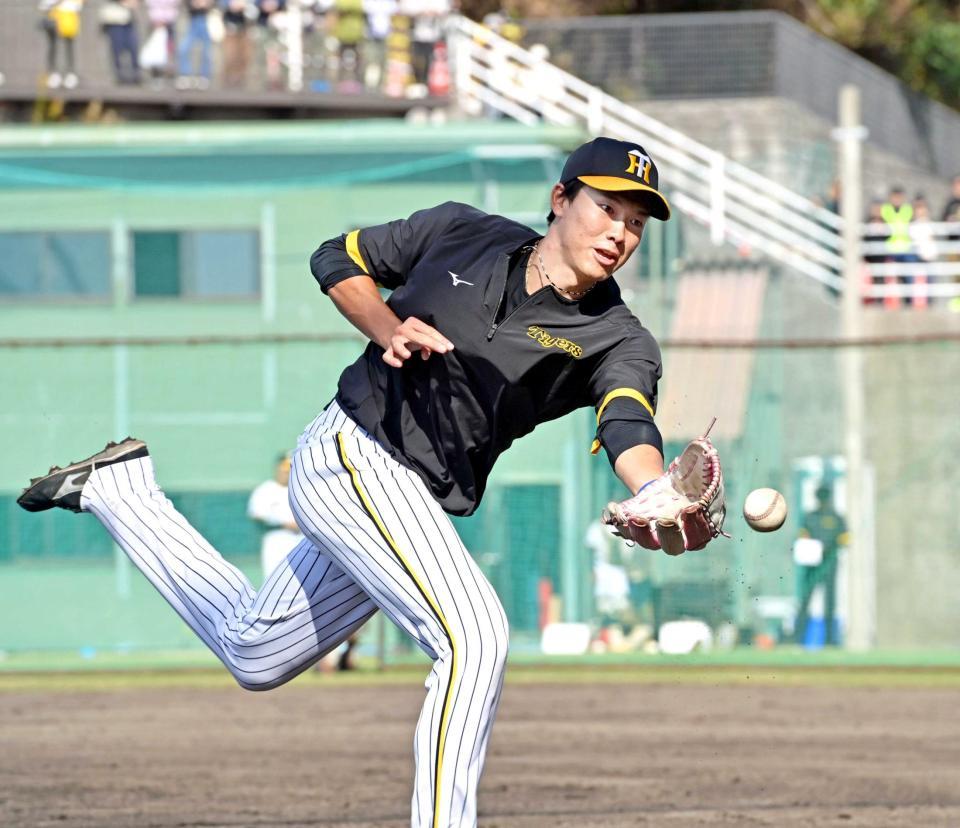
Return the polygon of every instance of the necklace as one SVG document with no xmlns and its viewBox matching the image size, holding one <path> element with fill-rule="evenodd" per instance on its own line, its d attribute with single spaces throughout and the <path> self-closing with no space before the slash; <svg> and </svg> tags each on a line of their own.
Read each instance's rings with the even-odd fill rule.
<svg viewBox="0 0 960 828">
<path fill-rule="evenodd" d="M 551 278 L 544 265 L 540 252 L 538 243 L 532 247 L 538 263 L 537 267 L 538 271 L 554 289 L 570 298 L 574 300 L 579 300 L 595 287 L 595 283 L 582 290 L 573 290 L 556 285 Z"/>
</svg>

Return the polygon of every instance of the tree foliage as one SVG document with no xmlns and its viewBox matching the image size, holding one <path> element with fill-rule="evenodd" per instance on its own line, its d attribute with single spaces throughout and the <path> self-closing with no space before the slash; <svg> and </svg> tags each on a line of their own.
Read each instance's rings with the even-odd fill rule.
<svg viewBox="0 0 960 828">
<path fill-rule="evenodd" d="M 461 0 L 461 9 L 471 18 L 480 19 L 487 13 L 502 10 L 517 18 L 751 10 L 768 9 L 786 12 L 828 37 L 898 76 L 910 87 L 960 109 L 960 0 L 766 0 L 579 0 L 466 0 Z"/>
</svg>

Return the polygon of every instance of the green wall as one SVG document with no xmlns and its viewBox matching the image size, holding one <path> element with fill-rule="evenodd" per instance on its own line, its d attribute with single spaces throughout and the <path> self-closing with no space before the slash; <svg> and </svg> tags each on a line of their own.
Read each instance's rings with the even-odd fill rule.
<svg viewBox="0 0 960 828">
<path fill-rule="evenodd" d="M 582 140 L 577 132 L 496 124 L 440 128 L 368 123 L 340 124 L 18 128 L 0 130 L 0 232 L 108 232 L 111 249 L 109 296 L 41 301 L 0 297 L 0 410 L 4 426 L 0 440 L 0 587 L 11 599 L 0 604 L 0 649 L 196 647 L 191 636 L 88 516 L 24 513 L 13 501 L 27 480 L 52 464 L 78 458 L 128 433 L 148 440 L 162 484 L 185 515 L 230 559 L 246 564 L 256 584 L 259 534 L 243 512 L 248 492 L 270 474 L 275 455 L 294 446 L 298 434 L 333 395 L 341 368 L 358 355 L 364 344 L 319 289 L 309 272 L 308 257 L 323 239 L 452 199 L 542 224 L 549 191 L 567 151 Z M 519 623 L 518 631 L 536 624 L 536 582 L 549 575 L 568 600 L 568 613 L 585 611 L 590 575 L 581 552 L 583 528 L 600 506 L 590 497 L 586 469 L 607 465 L 604 457 L 589 457 L 590 411 L 542 427 L 503 457 L 490 490 L 519 485 L 507 502 L 495 493 L 475 519 L 457 524 Z M 133 297 L 132 233 L 138 231 L 247 229 L 259 233 L 261 292 L 256 298 L 222 301 Z M 318 334 L 327 341 L 274 343 L 29 346 L 37 338 L 68 340 Z"/>
</svg>

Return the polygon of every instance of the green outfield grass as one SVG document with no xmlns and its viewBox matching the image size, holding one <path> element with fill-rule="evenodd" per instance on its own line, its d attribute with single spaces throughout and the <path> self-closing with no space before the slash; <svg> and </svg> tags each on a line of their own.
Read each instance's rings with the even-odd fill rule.
<svg viewBox="0 0 960 828">
<path fill-rule="evenodd" d="M 676 656 L 635 652 L 614 654 L 589 654 L 581 656 L 546 656 L 531 648 L 513 647 L 510 656 L 511 667 L 568 668 L 599 667 L 604 669 L 643 667 L 801 667 L 827 669 L 853 667 L 926 669 L 931 668 L 953 668 L 960 671 L 960 650 L 875 650 L 859 653 L 838 649 L 810 650 L 794 646 L 783 646 L 770 650 L 746 647 Z M 198 647 L 184 650 L 77 650 L 0 652 L 0 675 L 25 672 L 156 671 L 218 668 L 221 664 L 208 650 Z M 387 660 L 388 669 L 414 668 L 418 670 L 428 663 L 426 657 L 416 649 L 406 653 L 390 655 Z M 370 646 L 360 650 L 367 654 L 366 663 L 374 667 Z"/>
<path fill-rule="evenodd" d="M 864 653 L 791 651 L 785 648 L 778 651 L 737 650 L 726 653 L 708 653 L 685 656 L 622 655 L 554 658 L 521 654 L 511 658 L 506 680 L 511 683 L 614 683 L 633 684 L 672 683 L 714 685 L 753 685 L 848 687 L 960 687 L 960 657 L 953 652 L 929 653 L 874 652 Z M 54 653 L 9 655 L 0 664 L 0 691 L 109 691 L 140 688 L 167 687 L 224 688 L 235 682 L 213 657 L 199 650 L 182 653 L 99 654 L 94 657 Z M 374 659 L 362 658 L 357 672 L 334 674 L 306 673 L 294 680 L 297 685 L 373 686 L 423 683 L 426 658 L 412 658 L 379 671 Z"/>
</svg>

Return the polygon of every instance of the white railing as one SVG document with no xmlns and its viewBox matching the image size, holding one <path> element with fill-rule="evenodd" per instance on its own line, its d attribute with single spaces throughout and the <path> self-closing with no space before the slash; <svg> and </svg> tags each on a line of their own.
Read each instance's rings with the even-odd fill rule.
<svg viewBox="0 0 960 828">
<path fill-rule="evenodd" d="M 537 53 L 522 49 L 472 21 L 459 17 L 451 19 L 449 36 L 454 68 L 454 78 L 460 107 L 473 114 L 479 114 L 486 108 L 496 110 L 530 126 L 545 122 L 565 126 L 583 126 L 590 134 L 603 134 L 638 142 L 655 157 L 673 207 L 709 227 L 714 244 L 728 243 L 756 250 L 838 291 L 842 288 L 841 218 L 808 199 L 726 157 L 542 59 Z"/>
<path fill-rule="evenodd" d="M 893 306 L 897 305 L 900 299 L 910 299 L 916 304 L 929 298 L 950 298 L 960 296 L 960 223 L 914 221 L 908 225 L 909 239 L 904 238 L 902 246 L 891 242 L 891 227 L 884 223 L 864 224 L 863 254 L 865 259 L 863 295 L 867 299 Z"/>
</svg>

